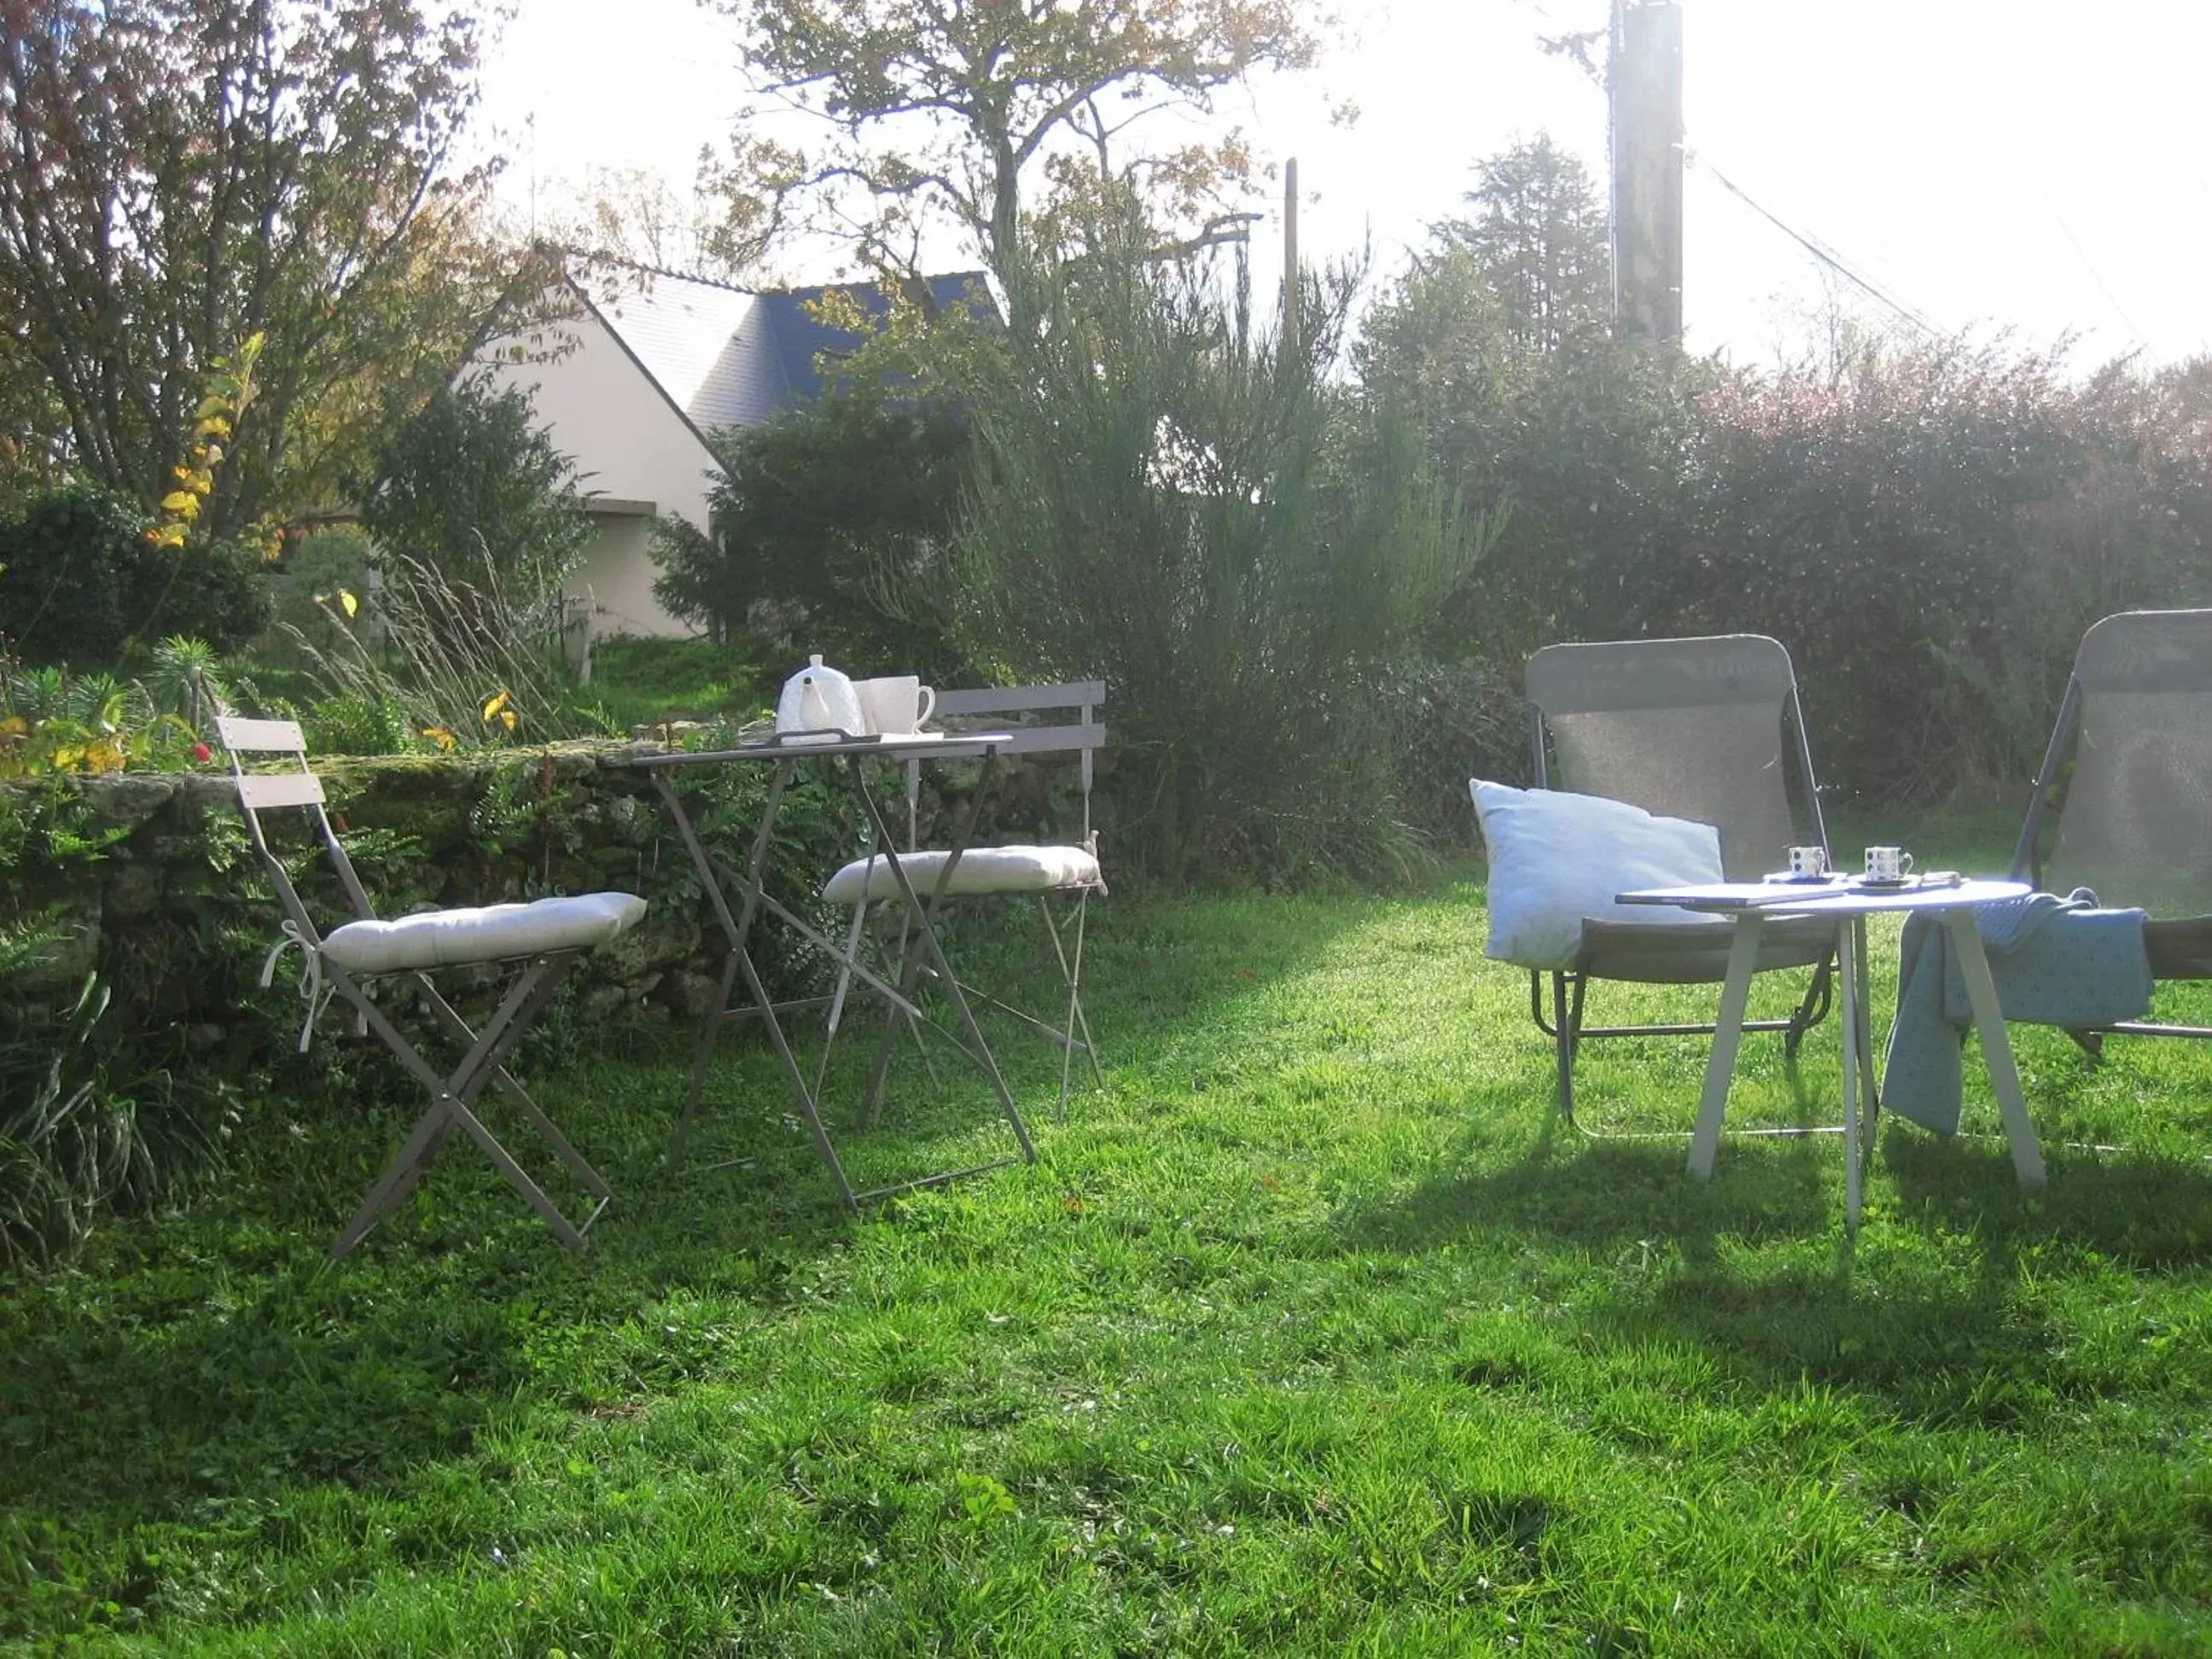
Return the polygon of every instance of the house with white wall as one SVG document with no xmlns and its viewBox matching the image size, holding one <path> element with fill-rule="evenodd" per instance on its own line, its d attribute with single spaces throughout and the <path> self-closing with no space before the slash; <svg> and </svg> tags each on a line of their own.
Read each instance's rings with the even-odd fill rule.
<svg viewBox="0 0 2212 1659">
<path fill-rule="evenodd" d="M 760 425 L 783 409 L 820 395 L 817 359 L 853 350 L 860 337 L 819 322 L 812 308 L 832 291 L 848 295 L 866 315 L 880 316 L 887 307 L 881 289 L 868 283 L 762 293 L 642 268 L 590 286 L 567 278 L 570 314 L 528 337 L 499 339 L 477 355 L 499 391 L 520 386 L 532 393 L 536 420 L 578 469 L 599 534 L 569 591 L 589 611 L 592 635 L 680 636 L 696 631 L 660 607 L 651 590 L 659 570 L 649 556 L 649 522 L 655 514 L 680 516 L 705 530 L 714 456 L 705 440 L 715 428 Z M 939 306 L 966 305 L 988 290 L 981 273 L 956 273 L 927 279 L 932 301 Z"/>
</svg>

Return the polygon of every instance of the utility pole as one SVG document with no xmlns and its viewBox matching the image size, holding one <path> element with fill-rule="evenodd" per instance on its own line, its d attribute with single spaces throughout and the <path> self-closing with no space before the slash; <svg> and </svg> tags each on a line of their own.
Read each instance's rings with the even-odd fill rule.
<svg viewBox="0 0 2212 1659">
<path fill-rule="evenodd" d="M 1682 334 L 1683 224 L 1682 18 L 1679 0 L 1613 0 L 1607 79 L 1612 125 L 1612 191 L 1616 332 L 1668 350 L 1680 348 Z"/>
<path fill-rule="evenodd" d="M 1283 344 L 1286 355 L 1295 358 L 1300 349 L 1300 284 L 1297 243 L 1297 162 L 1294 157 L 1285 161 L 1285 174 Z"/>
</svg>

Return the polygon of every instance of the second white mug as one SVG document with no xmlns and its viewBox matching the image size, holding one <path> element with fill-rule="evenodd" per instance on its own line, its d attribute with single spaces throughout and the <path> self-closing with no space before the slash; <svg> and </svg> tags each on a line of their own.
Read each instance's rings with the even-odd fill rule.
<svg viewBox="0 0 2212 1659">
<path fill-rule="evenodd" d="M 1865 848 L 1865 878 L 1873 881 L 1894 883 L 1901 881 L 1911 874 L 1915 865 L 1912 856 L 1899 847 L 1876 846 Z"/>
<path fill-rule="evenodd" d="M 928 720 L 934 708 L 934 689 L 921 684 L 916 676 L 881 677 L 855 683 L 854 687 L 869 732 L 878 734 L 914 733 Z"/>
</svg>

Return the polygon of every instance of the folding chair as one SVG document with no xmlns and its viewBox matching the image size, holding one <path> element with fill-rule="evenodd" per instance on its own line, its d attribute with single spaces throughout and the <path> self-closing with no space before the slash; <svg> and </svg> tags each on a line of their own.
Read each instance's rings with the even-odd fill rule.
<svg viewBox="0 0 2212 1659">
<path fill-rule="evenodd" d="M 1785 647 L 1765 635 L 1735 635 L 1551 645 L 1533 654 L 1526 670 L 1537 785 L 1624 800 L 1653 812 L 1717 825 L 1725 878 L 1752 880 L 1778 867 L 1789 845 L 1828 845 L 1794 674 Z M 1545 969 L 1530 971 L 1531 1017 L 1555 1044 L 1559 1107 L 1575 1127 L 1573 1066 L 1579 1042 L 1592 1038 L 1714 1034 L 1717 1024 L 1585 1025 L 1584 997 L 1591 981 L 1718 984 L 1725 981 L 1731 930 L 1587 920 L 1573 967 L 1549 972 L 1551 1017 L 1545 1011 Z M 1782 1030 L 1792 1057 L 1808 1030 L 1826 1016 L 1840 927 L 1834 920 L 1777 920 L 1763 930 L 1756 972 L 1811 967 L 1815 972 L 1798 1007 L 1785 1019 L 1746 1021 L 1744 1030 Z M 1792 730 L 1804 835 L 1784 777 L 1784 726 Z"/>
<path fill-rule="evenodd" d="M 2083 635 L 2017 843 L 2011 873 L 2053 891 L 2091 887 L 2103 906 L 2145 909 L 2144 940 L 2153 981 L 2212 979 L 2212 610 L 2124 612 L 2099 620 Z M 2092 1055 L 2100 1052 L 2103 1033 L 2212 1039 L 2212 1028 L 2133 1020 L 2069 1032 Z M 2057 838 L 2046 869 L 2039 852 L 2047 818 L 2057 820 Z"/>
<path fill-rule="evenodd" d="M 474 1141 L 564 1243 L 578 1249 L 611 1199 L 611 1189 L 507 1071 L 504 1060 L 584 951 L 617 938 L 643 917 L 647 902 L 629 894 L 602 893 L 379 920 L 325 811 L 321 781 L 308 767 L 301 729 L 295 722 L 221 717 L 216 724 L 228 756 L 250 840 L 285 914 L 283 935 L 264 964 L 261 983 L 269 985 L 280 954 L 295 947 L 303 953 L 302 991 L 308 1006 L 299 1048 L 307 1049 L 315 1020 L 332 994 L 343 996 L 429 1094 L 430 1103 L 331 1248 L 333 1260 L 351 1251 L 382 1217 L 404 1202 L 456 1127 Z M 289 806 L 309 811 L 357 919 L 321 935 L 263 831 L 260 812 Z M 477 1097 L 489 1083 L 566 1164 L 595 1203 L 582 1222 L 572 1223 L 500 1143 L 474 1109 Z M 386 976 L 402 977 L 416 987 L 438 1024 L 465 1051 L 453 1070 L 441 1073 L 368 995 L 365 982 Z M 471 1028 L 431 983 L 428 969 L 485 963 L 515 963 L 518 975 L 480 1035 Z M 247 774 L 240 759 L 244 755 L 291 755 L 295 770 Z"/>
<path fill-rule="evenodd" d="M 1080 759 L 1082 840 L 1074 845 L 1008 844 L 962 849 L 945 879 L 948 852 L 915 850 L 922 760 L 907 761 L 908 848 L 900 860 L 918 890 L 946 896 L 1034 896 L 1062 977 L 1067 1000 L 1057 1025 L 962 981 L 963 994 L 1003 1012 L 1060 1047 L 1062 1060 L 1059 1109 L 1065 1115 L 1073 1055 L 1080 1049 L 1099 1085 L 1103 1079 L 1079 995 L 1089 898 L 1106 891 L 1091 819 L 1096 752 L 1105 743 L 1106 729 L 1096 718 L 1107 694 L 1103 680 L 1051 685 L 939 691 L 934 702 L 937 719 L 976 719 L 1008 728 L 1012 739 L 998 746 L 1001 755 L 1077 752 Z M 869 904 L 897 898 L 891 873 L 881 860 L 864 857 L 841 868 L 823 887 L 825 902 L 856 906 L 852 929 L 857 940 Z M 908 951 L 902 927 L 898 945 L 902 994 L 910 997 L 927 965 Z M 866 1098 L 871 1116 L 879 1099 L 890 1047 L 884 1045 Z M 1054 711 L 1075 715 L 1073 723 L 1025 725 L 1002 716 L 1034 716 Z M 957 735 L 929 759 L 972 757 L 983 750 L 957 743 Z M 1055 917 L 1054 900 L 1063 901 L 1069 914 Z M 896 1006 L 887 1009 L 887 1020 L 900 1018 Z"/>
</svg>

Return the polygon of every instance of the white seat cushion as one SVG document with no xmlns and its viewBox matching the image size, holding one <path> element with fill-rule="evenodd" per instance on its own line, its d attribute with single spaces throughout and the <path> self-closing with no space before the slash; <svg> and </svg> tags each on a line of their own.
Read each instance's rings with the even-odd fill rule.
<svg viewBox="0 0 2212 1659">
<path fill-rule="evenodd" d="M 1728 918 L 1663 906 L 1622 906 L 1614 901 L 1624 891 L 1721 882 L 1723 878 L 1717 830 L 1714 826 L 1655 815 L 1626 802 L 1560 791 L 1527 790 L 1473 779 L 1471 787 L 1488 854 L 1489 957 L 1536 969 L 1571 967 L 1579 950 L 1583 919 L 1675 926 L 1728 926 Z"/>
<path fill-rule="evenodd" d="M 1097 856 L 1082 847 L 1011 845 L 965 849 L 953 870 L 947 892 L 957 895 L 1056 890 L 1102 884 L 1103 878 Z M 822 897 L 835 905 L 897 897 L 899 890 L 888 863 L 880 855 L 848 863 L 825 884 Z M 934 889 L 938 876 L 948 855 L 944 850 L 900 854 L 899 863 L 919 895 L 926 898 Z"/>
<path fill-rule="evenodd" d="M 323 957 L 353 975 L 372 975 L 509 959 L 606 944 L 635 925 L 647 914 L 646 900 L 626 893 L 604 892 L 478 908 L 428 912 L 389 920 L 353 921 L 335 930 L 322 941 Z"/>
</svg>

